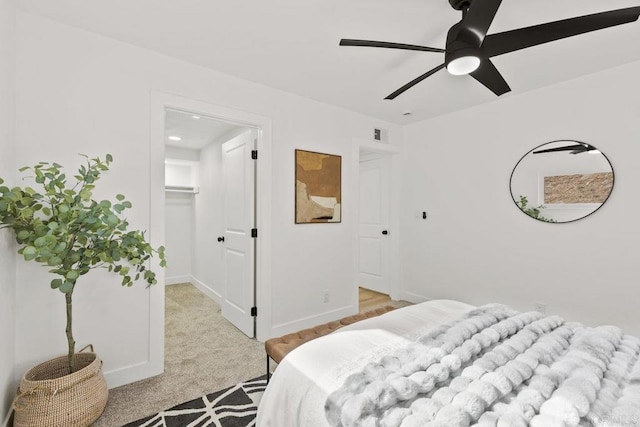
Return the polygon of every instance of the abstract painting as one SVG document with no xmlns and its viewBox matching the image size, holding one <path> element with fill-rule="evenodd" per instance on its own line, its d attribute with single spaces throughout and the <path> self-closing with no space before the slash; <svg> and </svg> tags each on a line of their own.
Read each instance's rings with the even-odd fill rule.
<svg viewBox="0 0 640 427">
<path fill-rule="evenodd" d="M 295 150 L 295 164 L 296 168 L 295 177 L 296 181 L 295 204 L 295 224 L 314 223 L 334 223 L 341 222 L 341 156 L 301 150 Z"/>
</svg>

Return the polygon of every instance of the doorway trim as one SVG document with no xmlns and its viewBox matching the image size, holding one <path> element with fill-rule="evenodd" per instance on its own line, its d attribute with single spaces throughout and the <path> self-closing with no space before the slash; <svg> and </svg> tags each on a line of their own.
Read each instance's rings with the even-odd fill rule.
<svg viewBox="0 0 640 427">
<path fill-rule="evenodd" d="M 259 155 L 256 167 L 256 176 L 255 220 L 259 233 L 256 243 L 255 255 L 257 260 L 255 268 L 256 305 L 258 309 L 258 315 L 256 319 L 256 340 L 264 341 L 271 327 L 271 241 L 271 216 L 270 203 L 272 192 L 271 161 L 272 155 L 272 122 L 271 118 L 198 100 L 158 91 L 151 91 L 150 98 L 150 224 L 149 240 L 154 247 L 165 244 L 165 216 L 164 171 L 165 149 L 164 131 L 165 123 L 165 109 L 174 109 L 193 113 L 257 129 L 257 148 Z M 163 371 L 164 359 L 164 286 L 157 286 L 158 292 L 151 306 L 150 359 L 155 362 L 157 355 L 162 355 L 162 359 L 159 363 Z M 159 269 L 158 282 L 164 285 L 164 271 Z"/>
<path fill-rule="evenodd" d="M 398 208 L 400 200 L 400 162 L 398 154 L 401 154 L 400 148 L 394 145 L 375 142 L 359 138 L 354 138 L 353 170 L 359 171 L 361 152 L 375 153 L 389 157 L 389 177 L 390 181 L 389 190 L 389 225 L 391 238 L 389 276 L 389 282 L 390 295 L 392 299 L 400 299 L 401 293 L 399 271 L 399 258 L 400 232 Z M 359 295 L 358 285 L 359 261 L 359 226 L 355 226 L 354 231 L 354 244 L 353 248 L 354 258 L 354 274 L 355 285 L 353 290 L 356 307 L 358 307 Z M 357 182 L 355 194 L 359 197 L 360 187 L 359 174 L 354 174 L 354 178 Z M 354 217 L 359 225 L 359 203 L 355 203 Z"/>
</svg>

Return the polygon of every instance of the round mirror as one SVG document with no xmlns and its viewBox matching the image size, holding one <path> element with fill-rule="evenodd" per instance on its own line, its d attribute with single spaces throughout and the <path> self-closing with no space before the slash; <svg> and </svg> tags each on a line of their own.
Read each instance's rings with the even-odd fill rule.
<svg viewBox="0 0 640 427">
<path fill-rule="evenodd" d="M 512 173 L 510 182 L 511 194 L 515 203 L 522 212 L 540 221 L 554 223 L 566 223 L 586 217 L 600 208 L 610 196 L 614 182 L 614 174 L 612 166 L 606 156 L 595 147 L 587 143 L 569 140 L 559 140 L 540 145 L 524 155 L 516 165 Z"/>
</svg>

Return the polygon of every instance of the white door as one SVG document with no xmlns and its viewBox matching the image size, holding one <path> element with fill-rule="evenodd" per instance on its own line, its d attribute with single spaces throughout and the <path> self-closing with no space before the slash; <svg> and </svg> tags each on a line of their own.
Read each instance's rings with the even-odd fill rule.
<svg viewBox="0 0 640 427">
<path fill-rule="evenodd" d="M 251 310 L 254 305 L 254 259 L 255 253 L 254 239 L 251 235 L 251 231 L 254 226 L 254 190 L 255 160 L 251 160 L 251 152 L 254 148 L 255 140 L 255 131 L 249 131 L 222 144 L 223 195 L 224 247 L 224 291 L 222 309 L 223 316 L 249 337 L 254 337 L 254 318 L 251 314 Z"/>
<path fill-rule="evenodd" d="M 391 231 L 389 227 L 389 158 L 384 156 L 371 159 L 361 156 L 360 166 L 359 253 L 359 286 L 386 294 L 390 293 L 389 277 L 390 269 L 390 247 Z"/>
</svg>

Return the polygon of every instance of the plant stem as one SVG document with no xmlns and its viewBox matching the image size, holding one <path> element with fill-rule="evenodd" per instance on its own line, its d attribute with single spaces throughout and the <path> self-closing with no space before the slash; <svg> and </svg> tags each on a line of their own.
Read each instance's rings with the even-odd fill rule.
<svg viewBox="0 0 640 427">
<path fill-rule="evenodd" d="M 66 304 L 66 315 L 67 319 L 66 328 L 66 333 L 68 344 L 68 360 L 69 374 L 74 373 L 75 371 L 75 342 L 73 337 L 72 326 L 72 295 L 73 291 L 72 291 L 65 294 Z"/>
</svg>

